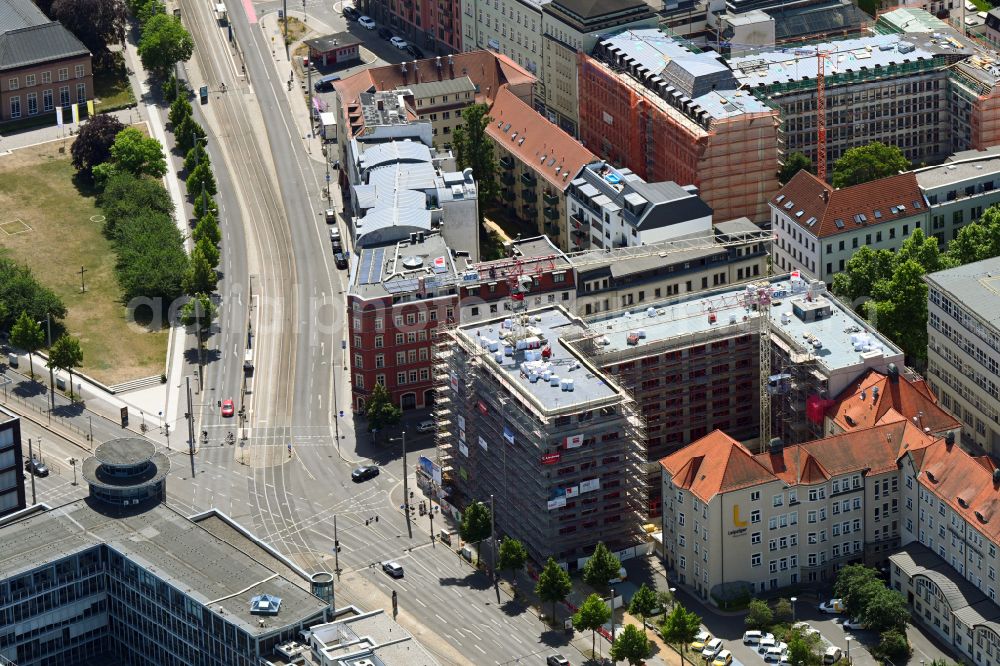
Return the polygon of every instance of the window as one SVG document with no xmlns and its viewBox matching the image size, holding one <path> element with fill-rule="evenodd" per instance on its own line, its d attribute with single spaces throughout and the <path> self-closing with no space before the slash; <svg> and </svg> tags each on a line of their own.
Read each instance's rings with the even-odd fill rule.
<svg viewBox="0 0 1000 666">
<path fill-rule="evenodd" d="M 27 94 L 28 115 L 36 115 L 38 112 L 37 93 L 31 92 Z"/>
<path fill-rule="evenodd" d="M 760 497 L 760 492 L 758 491 L 752 491 L 750 495 L 750 501 L 753 502 L 759 501 Z"/>
<path fill-rule="evenodd" d="M 783 506 L 784 497 L 783 494 L 778 494 L 773 497 L 773 507 L 778 507 Z"/>
<path fill-rule="evenodd" d="M 761 538 L 762 535 L 761 532 L 755 532 L 751 534 L 751 544 L 753 545 L 760 544 L 762 539 Z"/>
<path fill-rule="evenodd" d="M 364 389 L 364 376 L 358 372 L 355 376 L 355 387 L 360 389 Z"/>
<path fill-rule="evenodd" d="M 75 78 L 83 78 L 85 75 L 85 68 L 83 64 L 79 64 L 75 66 Z"/>
<path fill-rule="evenodd" d="M 375 358 L 375 368 L 384 368 L 385 364 L 384 363 L 384 354 L 377 354 Z"/>
<path fill-rule="evenodd" d="M 36 78 L 35 74 L 26 74 L 25 77 L 25 87 L 32 87 L 36 85 Z"/>
<path fill-rule="evenodd" d="M 42 73 L 41 80 L 42 83 L 45 84 L 51 83 L 51 73 L 50 71 L 46 71 Z"/>
<path fill-rule="evenodd" d="M 12 96 L 10 99 L 10 118 L 19 118 L 21 115 L 21 107 L 20 96 Z"/>
<path fill-rule="evenodd" d="M 396 345 L 400 345 L 404 344 L 404 337 L 402 333 L 396 333 L 395 336 L 395 343 Z"/>
<path fill-rule="evenodd" d="M 51 89 L 43 91 L 43 111 L 52 111 L 54 107 L 53 98 L 53 91 Z"/>
<path fill-rule="evenodd" d="M 683 526 L 685 525 L 685 514 L 683 513 L 678 513 L 677 515 L 677 519 L 678 525 Z"/>
<path fill-rule="evenodd" d="M 383 331 L 384 329 L 384 320 L 381 318 L 376 318 L 375 321 L 375 330 L 378 331 Z"/>
<path fill-rule="evenodd" d="M 751 556 L 751 567 L 757 567 L 761 565 L 761 561 L 762 557 L 761 553 L 753 553 Z"/>
<path fill-rule="evenodd" d="M 68 68 L 60 68 L 58 71 L 58 80 L 63 81 L 68 80 L 69 76 L 69 72 Z"/>
<path fill-rule="evenodd" d="M 77 102 L 82 104 L 87 101 L 87 92 L 85 83 L 77 83 Z"/>
<path fill-rule="evenodd" d="M 379 335 L 375 337 L 375 343 L 374 345 L 376 349 L 380 349 L 383 348 L 384 344 L 384 336 Z"/>
<path fill-rule="evenodd" d="M 397 384 L 400 385 L 404 385 L 406 382 L 406 373 L 404 372 L 398 372 L 397 375 Z"/>
<path fill-rule="evenodd" d="M 16 76 L 9 79 L 8 90 L 17 90 L 19 87 L 19 80 Z"/>
<path fill-rule="evenodd" d="M 69 86 L 63 86 L 59 88 L 60 101 L 60 105 L 64 107 L 69 106 L 71 102 L 70 95 Z"/>
<path fill-rule="evenodd" d="M 750 516 L 752 524 L 757 524 L 761 522 L 761 514 L 760 510 L 752 510 Z"/>
</svg>

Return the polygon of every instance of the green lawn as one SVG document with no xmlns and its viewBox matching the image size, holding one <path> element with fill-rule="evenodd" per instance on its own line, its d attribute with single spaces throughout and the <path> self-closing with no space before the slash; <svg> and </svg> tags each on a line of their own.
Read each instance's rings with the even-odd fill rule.
<svg viewBox="0 0 1000 666">
<path fill-rule="evenodd" d="M 126 65 L 120 56 L 115 62 L 114 66 L 95 68 L 94 75 L 95 99 L 95 110 L 99 113 L 108 110 L 119 109 L 135 103 L 135 99 L 129 82 Z"/>
<path fill-rule="evenodd" d="M 70 140 L 61 140 L 15 151 L 0 158 L 0 253 L 29 266 L 37 278 L 62 298 L 68 310 L 65 325 L 69 333 L 80 338 L 84 359 L 83 371 L 108 384 L 163 373 L 168 330 L 151 331 L 127 322 L 114 272 L 115 257 L 110 242 L 102 235 L 100 212 L 91 193 L 80 191 L 74 184 L 74 173 L 69 156 Z M 86 293 L 80 294 L 80 266 L 85 268 Z"/>
</svg>

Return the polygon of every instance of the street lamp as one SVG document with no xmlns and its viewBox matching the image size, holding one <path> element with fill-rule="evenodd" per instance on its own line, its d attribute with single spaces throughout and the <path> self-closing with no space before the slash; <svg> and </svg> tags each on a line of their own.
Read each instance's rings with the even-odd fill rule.
<svg viewBox="0 0 1000 666">
<path fill-rule="evenodd" d="M 850 649 L 851 637 L 846 637 L 847 657 L 848 663 L 850 663 Z"/>
<path fill-rule="evenodd" d="M 671 596 L 671 610 L 676 604 L 676 599 L 675 594 L 678 588 L 674 587 L 673 587 L 668 588 Z"/>
<path fill-rule="evenodd" d="M 797 597 L 792 596 L 790 599 L 791 605 L 792 606 L 793 624 L 796 620 L 796 607 Z"/>
<path fill-rule="evenodd" d="M 611 642 L 614 643 L 615 635 L 615 591 L 614 584 L 609 584 L 609 588 L 611 593 L 611 634 Z"/>
</svg>

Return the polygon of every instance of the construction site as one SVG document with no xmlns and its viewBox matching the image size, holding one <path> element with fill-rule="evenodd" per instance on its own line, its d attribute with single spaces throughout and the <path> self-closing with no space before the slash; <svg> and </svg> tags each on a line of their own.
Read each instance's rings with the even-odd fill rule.
<svg viewBox="0 0 1000 666">
<path fill-rule="evenodd" d="M 743 90 L 719 55 L 700 51 L 694 46 L 654 29 L 624 31 L 597 44 L 592 57 L 582 53 L 578 57 L 581 139 L 592 152 L 615 164 L 627 166 L 649 182 L 670 180 L 698 186 L 700 195 L 713 209 L 716 220 L 743 217 L 759 222 L 769 218 L 765 199 L 779 187 L 776 177 L 780 146 L 778 110 Z"/>
</svg>

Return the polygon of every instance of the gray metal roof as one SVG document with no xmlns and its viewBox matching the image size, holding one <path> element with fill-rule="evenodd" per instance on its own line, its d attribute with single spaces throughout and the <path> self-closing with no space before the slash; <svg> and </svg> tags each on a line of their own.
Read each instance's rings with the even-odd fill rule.
<svg viewBox="0 0 1000 666">
<path fill-rule="evenodd" d="M 372 169 L 381 166 L 402 162 L 423 162 L 430 163 L 432 159 L 429 147 L 420 142 L 407 139 L 369 145 L 365 147 L 358 160 L 360 170 Z"/>
<path fill-rule="evenodd" d="M 987 600 L 986 595 L 925 546 L 917 542 L 911 542 L 898 552 L 890 556 L 890 562 L 898 567 L 909 577 L 924 576 L 938 587 L 953 613 Z"/>
<path fill-rule="evenodd" d="M 971 313 L 996 330 L 1000 330 L 1000 256 L 927 275 L 925 280 L 951 295 L 953 300 L 961 304 Z"/>
<path fill-rule="evenodd" d="M 4 33 L 12 30 L 49 23 L 50 19 L 30 0 L 0 0 L 0 33 Z"/>
<path fill-rule="evenodd" d="M 438 81 L 431 81 L 422 83 L 410 84 L 399 87 L 400 92 L 409 89 L 413 94 L 415 98 L 437 97 L 443 95 L 475 91 L 475 85 L 468 76 L 462 76 L 457 78 Z M 429 66 L 433 69 L 433 63 Z"/>
<path fill-rule="evenodd" d="M 1000 174 L 1000 146 L 996 146 L 980 151 L 966 151 L 951 156 L 945 164 L 915 170 L 915 175 L 919 186 L 925 190 L 964 182 L 965 180 L 979 179 L 992 174 Z"/>
<path fill-rule="evenodd" d="M 85 56 L 91 53 L 72 33 L 56 21 L 44 24 L 13 29 L 0 34 L 0 71 L 15 69 L 45 62 L 78 56 Z"/>
<path fill-rule="evenodd" d="M 0 530 L 0 580 L 18 576 L 77 553 L 104 545 L 122 554 L 137 565 L 210 609 L 253 636 L 265 636 L 277 632 L 280 628 L 311 619 L 322 613 L 326 604 L 292 581 L 281 576 L 246 554 L 244 550 L 215 536 L 165 504 L 156 505 L 140 513 L 105 515 L 93 509 L 85 499 L 74 502 L 6 524 Z M 250 599 L 259 594 L 270 594 L 283 598 L 280 613 L 262 628 L 250 611 Z M 252 539 L 243 536 L 247 550 L 252 549 Z"/>
<path fill-rule="evenodd" d="M 377 187 L 399 190 L 414 190 L 425 191 L 435 188 L 436 171 L 433 165 L 428 162 L 419 162 L 412 164 L 393 164 L 376 168 L 369 173 L 368 183 Z"/>
<path fill-rule="evenodd" d="M 360 43 L 350 32 L 339 32 L 305 40 L 304 43 L 308 46 L 313 49 L 320 52 L 326 52 L 339 48 Z"/>
</svg>

